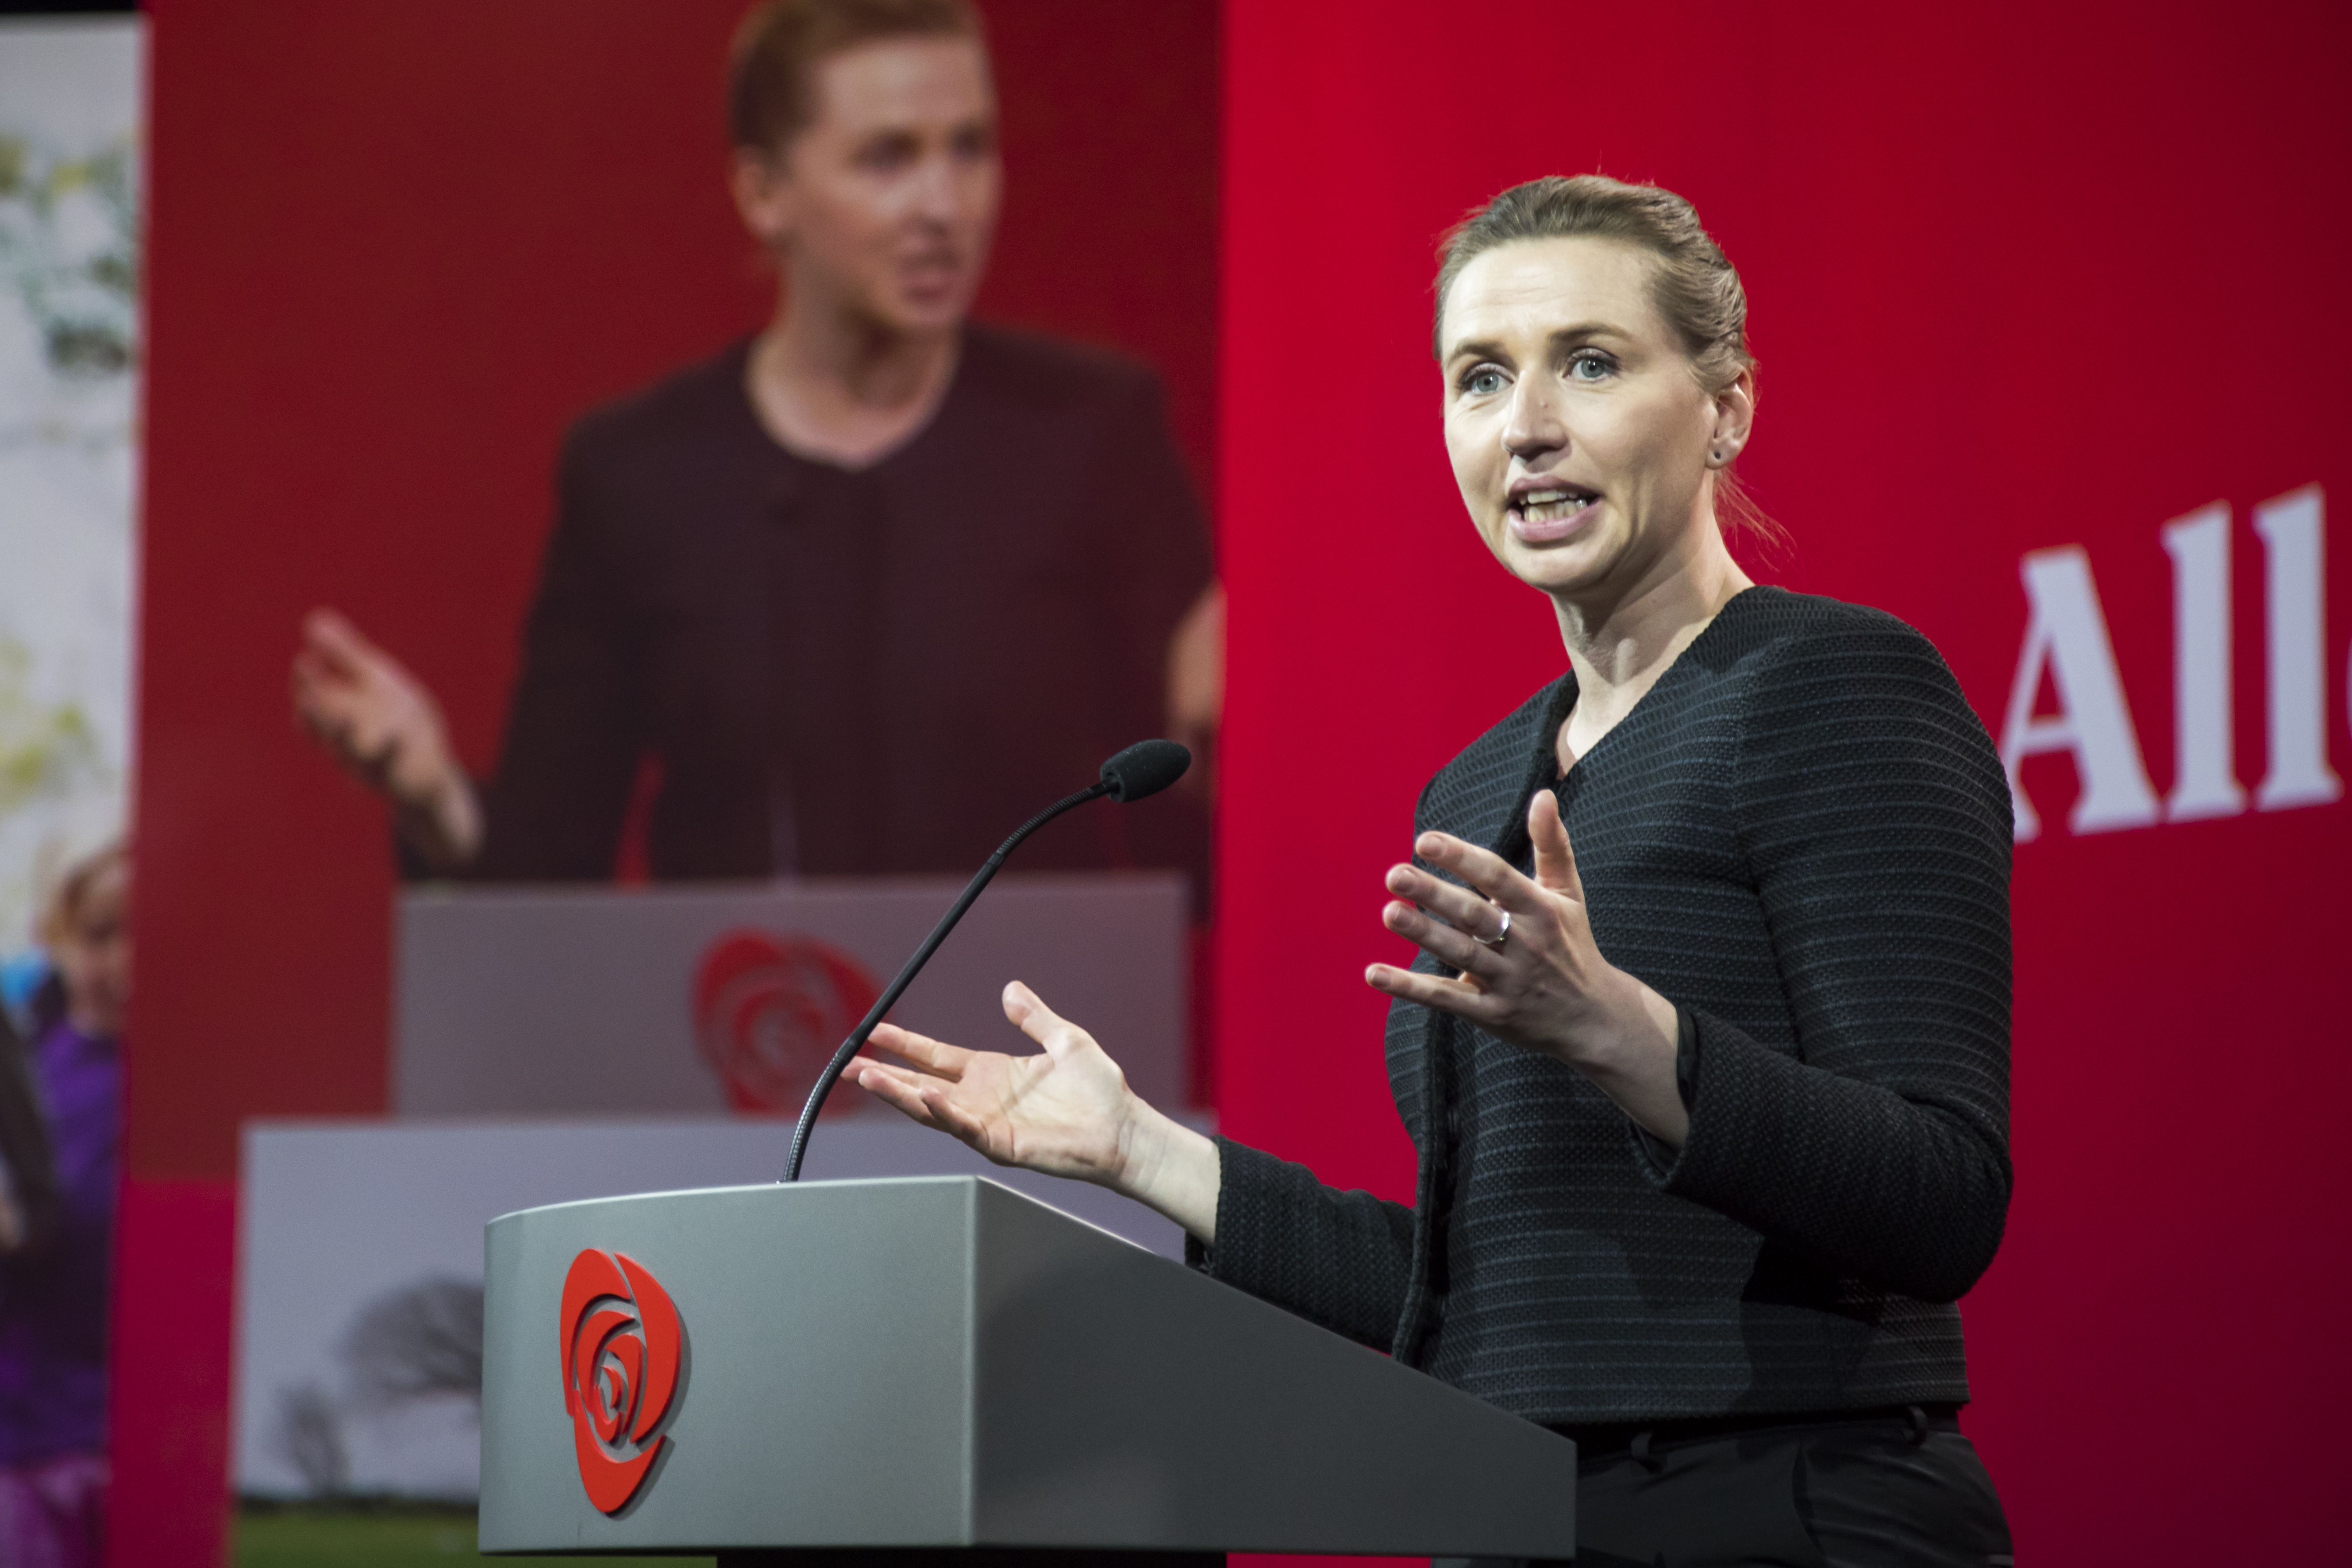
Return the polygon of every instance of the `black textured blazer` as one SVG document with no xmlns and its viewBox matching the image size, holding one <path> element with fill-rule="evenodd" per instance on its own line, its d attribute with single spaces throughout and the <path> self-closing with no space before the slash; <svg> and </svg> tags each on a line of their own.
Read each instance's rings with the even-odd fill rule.
<svg viewBox="0 0 2352 1568">
<path fill-rule="evenodd" d="M 1417 1005 L 1392 1005 L 1386 1050 L 1396 1101 L 1422 1157 L 1412 1208 L 1322 1186 L 1307 1170 L 1224 1141 L 1216 1245 L 1195 1266 L 1535 1420 L 1554 1425 L 1844 1409 L 1969 1397 L 1957 1298 L 1975 1284 L 1999 1247 L 2012 1179 L 2006 1140 L 2011 990 L 2009 795 L 1996 750 L 1933 646 L 1890 615 L 1759 586 L 1736 596 L 1622 721 L 1559 777 L 1552 743 L 1576 697 L 1572 674 L 1536 695 L 1439 772 L 1422 797 L 1415 824 L 1489 846 L 1527 870 L 1526 808 L 1535 788 L 1557 788 L 1601 952 L 1682 1008 L 1692 1129 L 1678 1153 L 1653 1142 L 1573 1069 Z"/>
<path fill-rule="evenodd" d="M 1173 627 L 1212 577 L 1208 540 L 1195 490 L 1169 434 L 1159 378 L 1140 364 L 1071 343 L 973 324 L 940 408 L 920 431 L 874 465 L 853 472 L 790 454 L 761 427 L 744 388 L 746 342 L 586 416 L 569 434 L 560 468 L 558 504 L 488 810 L 480 879 L 535 880 L 608 878 L 641 764 L 651 762 L 650 868 L 660 879 L 759 878 L 775 874 L 969 873 L 1011 829 L 1048 802 L 1092 782 L 1105 756 L 1164 727 L 1164 654 Z M 1023 851 L 1030 869 L 1195 864 L 1206 838 L 1200 807 L 1174 793 L 1129 813 L 1094 813 L 1050 826 Z"/>
</svg>

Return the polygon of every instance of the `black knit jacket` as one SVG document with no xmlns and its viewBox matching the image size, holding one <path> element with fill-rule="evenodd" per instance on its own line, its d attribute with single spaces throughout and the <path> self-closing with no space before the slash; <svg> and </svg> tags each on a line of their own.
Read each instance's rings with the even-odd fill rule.
<svg viewBox="0 0 2352 1568">
<path fill-rule="evenodd" d="M 1421 1156 L 1412 1208 L 1324 1186 L 1305 1168 L 1224 1140 L 1215 1248 L 1193 1250 L 1196 1267 L 1536 1421 L 1562 1424 L 1848 1409 L 1969 1397 L 1958 1299 L 1982 1275 L 2000 1240 L 2012 1179 L 2007 1151 L 2011 808 L 1996 751 L 1934 647 L 1890 615 L 1759 586 L 1734 598 L 1622 721 L 1558 779 L 1552 743 L 1576 697 L 1572 675 L 1540 691 L 1440 771 L 1422 796 L 1415 825 L 1486 845 L 1528 870 L 1527 805 L 1537 788 L 1557 787 L 1601 953 L 1683 1009 L 1691 1131 L 1678 1153 L 1652 1142 L 1579 1073 L 1438 1012 L 1398 1002 L 1390 1012 L 1386 1052 L 1395 1099 Z"/>
</svg>

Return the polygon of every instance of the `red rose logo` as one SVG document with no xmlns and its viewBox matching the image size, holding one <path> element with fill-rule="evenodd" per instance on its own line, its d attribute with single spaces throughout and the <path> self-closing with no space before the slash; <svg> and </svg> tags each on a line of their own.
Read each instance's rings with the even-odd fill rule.
<svg viewBox="0 0 2352 1568">
<path fill-rule="evenodd" d="M 740 1112 L 796 1111 L 828 1059 L 878 997 L 881 986 L 856 958 L 828 943 L 805 936 L 780 937 L 757 930 L 740 930 L 721 935 L 705 953 L 697 974 L 695 996 L 697 1036 L 702 1055 L 722 1081 L 730 1105 Z M 828 1101 L 827 1111 L 855 1104 L 837 1097 Z"/>
<path fill-rule="evenodd" d="M 626 1256 L 590 1248 L 578 1254 L 567 1273 L 562 1299 L 562 1370 L 567 1411 L 573 1419 L 579 1468 L 587 1495 L 599 1510 L 615 1515 L 628 1504 L 644 1482 L 667 1438 L 659 1433 L 678 1390 L 683 1335 L 677 1310 L 668 1295 L 645 1267 Z"/>
</svg>

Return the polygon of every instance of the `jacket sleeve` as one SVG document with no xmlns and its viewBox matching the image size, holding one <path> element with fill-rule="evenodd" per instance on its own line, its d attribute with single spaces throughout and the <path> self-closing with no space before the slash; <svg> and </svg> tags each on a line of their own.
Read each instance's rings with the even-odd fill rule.
<svg viewBox="0 0 2352 1568">
<path fill-rule="evenodd" d="M 1173 439 L 1162 387 L 1157 376 L 1139 373 L 1123 380 L 1104 415 L 1104 439 L 1089 481 L 1089 493 L 1111 499 L 1118 522 L 1105 536 L 1111 549 L 1103 565 L 1110 580 L 1099 603 L 1113 617 L 1107 634 L 1123 661 L 1145 681 L 1147 705 L 1156 712 L 1160 703 L 1169 643 L 1176 626 L 1213 578 L 1209 532 L 1196 484 Z"/>
<path fill-rule="evenodd" d="M 1412 1247 L 1412 1210 L 1361 1191 L 1342 1191 L 1322 1184 L 1309 1169 L 1220 1136 L 1221 1187 L 1217 1208 L 1217 1243 L 1209 1248 L 1188 1237 L 1187 1262 L 1219 1279 L 1372 1348 L 1389 1351 L 1405 1302 Z"/>
<path fill-rule="evenodd" d="M 1427 1291 L 1413 1289 L 1423 1266 L 1416 1259 L 1416 1210 L 1360 1190 L 1344 1191 L 1323 1184 L 1308 1169 L 1222 1137 L 1216 1247 L 1207 1249 L 1188 1237 L 1187 1261 L 1225 1282 L 1373 1348 L 1412 1358 L 1414 1326 L 1405 1321 L 1409 1309 L 1419 1317 L 1427 1305 Z M 1388 1061 L 1400 1115 L 1420 1154 L 1416 1188 L 1424 1203 L 1444 1174 L 1446 1140 L 1430 1131 L 1445 1117 L 1436 1072 L 1449 1059 L 1423 1026 L 1427 1016 L 1420 1006 L 1396 1002 L 1389 1009 Z M 1434 779 L 1417 801 L 1413 817 L 1414 836 L 1430 826 Z M 1425 950 L 1414 955 L 1413 969 L 1435 973 L 1437 963 Z"/>
<path fill-rule="evenodd" d="M 1088 480 L 1088 494 L 1113 499 L 1117 526 L 1102 531 L 1097 585 L 1087 596 L 1097 621 L 1094 642 L 1105 654 L 1098 675 L 1108 707 L 1100 722 L 1116 743 L 1170 732 L 1170 658 L 1174 632 L 1214 579 L 1209 531 L 1194 480 L 1174 441 L 1159 378 L 1139 372 L 1116 384 L 1116 395 L 1103 409 L 1103 440 Z M 1206 792 L 1180 791 L 1117 818 L 1117 830 L 1140 865 L 1181 869 L 1192 879 L 1196 910 L 1205 911 L 1210 865 Z"/>
<path fill-rule="evenodd" d="M 1796 1028 L 1795 1056 L 1768 1047 L 1722 1020 L 1698 1013 L 1690 1133 L 1677 1159 L 1652 1174 L 1670 1192 L 1705 1205 L 1877 1287 L 1933 1302 L 1958 1299 L 1988 1268 L 2001 1238 L 2013 1174 L 2007 1149 L 2011 956 L 2008 894 L 2011 827 L 2002 772 L 1989 738 L 1931 645 L 1893 617 L 1874 616 L 1860 626 L 1790 642 L 1755 677 L 1737 778 L 1739 822 Z"/>
<path fill-rule="evenodd" d="M 642 746 L 643 704 L 628 624 L 611 553 L 583 431 L 568 440 L 558 475 L 558 514 L 524 633 L 520 664 L 496 776 L 486 791 L 487 827 L 484 852 L 473 878 L 489 881 L 601 879 L 611 876 Z"/>
</svg>

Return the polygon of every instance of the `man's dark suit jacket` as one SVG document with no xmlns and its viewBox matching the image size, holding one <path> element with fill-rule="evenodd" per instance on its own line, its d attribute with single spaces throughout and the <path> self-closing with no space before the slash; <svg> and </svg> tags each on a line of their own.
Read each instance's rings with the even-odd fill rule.
<svg viewBox="0 0 2352 1568">
<path fill-rule="evenodd" d="M 646 847 L 657 879 L 969 871 L 1034 810 L 1092 780 L 1103 757 L 1164 727 L 1164 656 L 1172 629 L 1212 577 L 1208 543 L 1194 489 L 1170 438 L 1158 380 L 1141 366 L 1065 343 L 973 325 L 940 409 L 908 443 L 864 470 L 847 471 L 789 454 L 759 425 L 743 385 L 748 342 L 581 420 L 560 465 L 558 518 L 542 571 L 499 764 L 487 795 L 488 827 L 479 877 L 510 881 L 608 878 L 643 760 L 658 769 Z M 1022 854 L 1024 867 L 1198 866 L 1205 836 L 1197 806 L 1168 796 L 1129 810 L 1081 813 L 1046 830 Z"/>
</svg>

